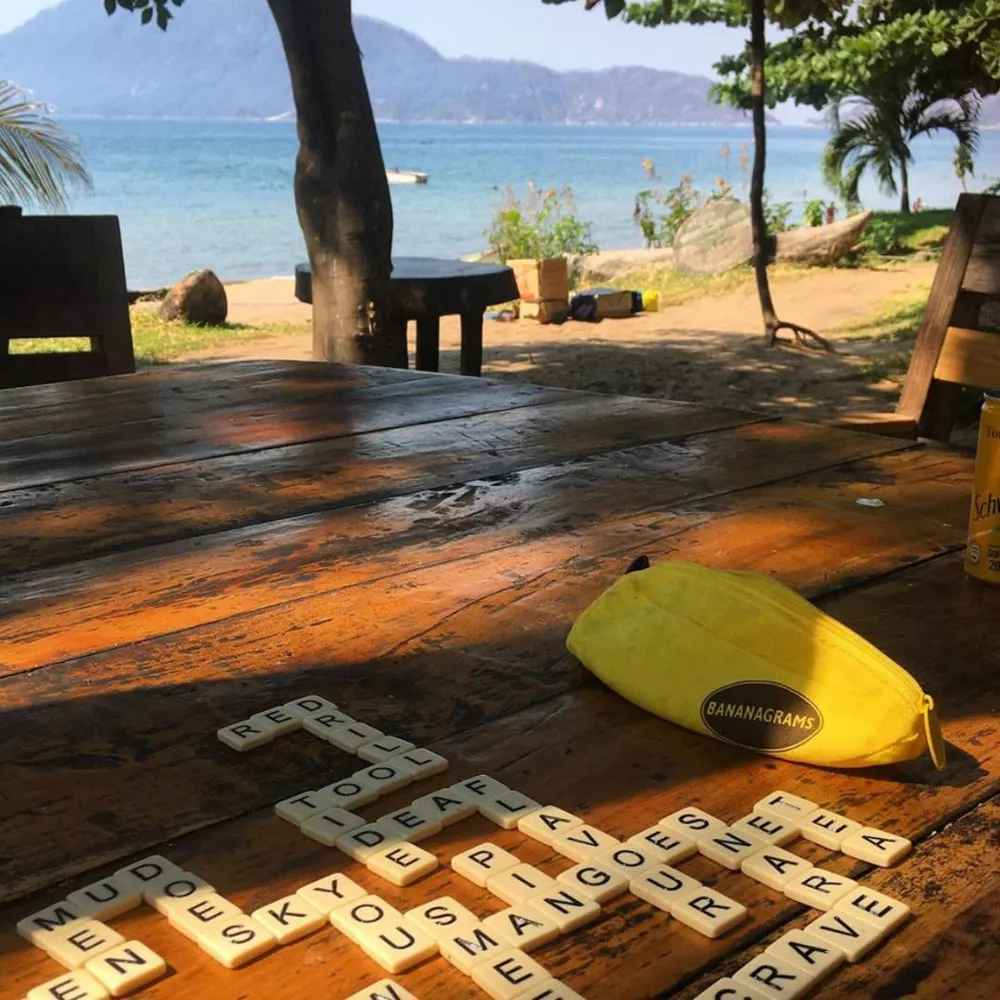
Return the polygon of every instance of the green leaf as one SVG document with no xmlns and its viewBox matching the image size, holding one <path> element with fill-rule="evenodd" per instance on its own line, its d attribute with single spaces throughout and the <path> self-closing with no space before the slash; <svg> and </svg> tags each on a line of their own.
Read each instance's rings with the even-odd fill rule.
<svg viewBox="0 0 1000 1000">
<path fill-rule="evenodd" d="M 144 25 L 148 24 L 153 18 L 153 8 L 147 7 L 142 10 L 141 23 Z"/>
<path fill-rule="evenodd" d="M 612 19 L 616 17 L 625 9 L 626 5 L 625 0 L 604 0 L 605 11 L 607 19 Z"/>
<path fill-rule="evenodd" d="M 106 12 L 109 16 L 114 14 L 117 8 L 116 0 L 104 0 L 104 7 Z"/>
</svg>

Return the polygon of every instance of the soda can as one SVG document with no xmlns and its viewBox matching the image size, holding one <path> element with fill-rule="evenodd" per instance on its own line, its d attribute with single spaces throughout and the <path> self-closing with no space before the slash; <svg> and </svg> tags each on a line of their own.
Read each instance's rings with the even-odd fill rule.
<svg viewBox="0 0 1000 1000">
<path fill-rule="evenodd" d="M 990 583 L 1000 584 L 1000 397 L 987 394 L 981 413 L 970 518 L 969 534 L 965 560 L 966 573 Z"/>
</svg>

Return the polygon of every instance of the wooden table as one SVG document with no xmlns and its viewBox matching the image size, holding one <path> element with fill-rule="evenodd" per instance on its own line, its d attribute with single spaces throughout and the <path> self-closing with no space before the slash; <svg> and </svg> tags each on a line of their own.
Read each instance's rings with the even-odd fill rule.
<svg viewBox="0 0 1000 1000">
<path fill-rule="evenodd" d="M 395 349 L 396 367 L 406 368 L 408 364 L 406 329 L 408 321 L 415 320 L 417 325 L 416 368 L 423 371 L 439 372 L 440 316 L 459 314 L 461 321 L 460 371 L 464 375 L 477 376 L 481 374 L 483 342 L 483 314 L 487 306 L 517 299 L 519 294 L 512 269 L 498 264 L 445 259 L 413 257 L 394 257 L 390 288 L 391 334 Z M 310 264 L 298 264 L 295 269 L 296 297 L 304 303 L 312 303 L 312 277 Z"/>
<path fill-rule="evenodd" d="M 446 866 L 409 889 L 396 889 L 273 815 L 274 801 L 356 771 L 358 762 L 303 732 L 240 756 L 215 739 L 215 729 L 298 695 L 321 693 L 366 722 L 444 753 L 452 770 L 364 810 L 371 817 L 462 777 L 485 771 L 528 794 L 580 813 L 608 833 L 630 835 L 688 803 L 734 821 L 768 790 L 780 787 L 914 839 L 915 853 L 895 870 L 875 871 L 802 841 L 794 850 L 910 902 L 917 918 L 863 963 L 837 972 L 824 997 L 998 996 L 997 746 L 1000 592 L 967 579 L 960 570 L 972 466 L 967 456 L 829 428 L 765 420 L 723 409 L 409 372 L 290 363 L 245 363 L 182 368 L 0 394 L 2 619 L 0 630 L 0 998 L 16 998 L 61 970 L 13 934 L 14 921 L 136 858 L 159 851 L 204 877 L 247 912 L 338 869 L 404 908 L 449 893 L 483 915 L 503 905 L 447 869 L 450 856 L 488 838 L 553 874 L 569 864 L 520 834 L 471 818 L 426 842 Z M 936 698 L 951 752 L 948 769 L 936 774 L 927 761 L 856 772 L 826 771 L 769 759 L 695 735 L 641 712 L 596 683 L 563 649 L 573 617 L 639 554 L 767 571 L 802 591 L 906 665 Z M 695 857 L 683 867 L 751 907 L 751 920 L 721 940 L 703 938 L 630 895 L 608 905 L 597 923 L 537 951 L 540 962 L 590 999 L 691 996 L 806 917 L 802 907 L 741 875 Z M 143 994 L 155 998 L 341 998 L 382 977 L 381 969 L 331 927 L 234 973 L 215 963 L 148 908 L 111 921 L 167 958 L 174 973 Z M 419 997 L 471 998 L 481 994 L 441 958 L 399 977 Z"/>
</svg>

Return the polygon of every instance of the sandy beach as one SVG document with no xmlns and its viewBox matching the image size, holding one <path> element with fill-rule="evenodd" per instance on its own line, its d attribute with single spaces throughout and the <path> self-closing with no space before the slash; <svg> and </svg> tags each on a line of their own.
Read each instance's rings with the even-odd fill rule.
<svg viewBox="0 0 1000 1000">
<path fill-rule="evenodd" d="M 892 410 L 900 387 L 896 378 L 875 378 L 884 360 L 898 357 L 902 345 L 853 331 L 927 292 L 936 264 L 923 261 L 876 269 L 817 268 L 779 271 L 772 282 L 780 313 L 832 339 L 836 354 L 801 349 L 790 342 L 768 350 L 760 336 L 758 303 L 751 280 L 729 293 L 704 297 L 624 320 L 543 326 L 533 321 L 485 323 L 484 375 L 566 387 L 695 401 L 793 414 L 806 419 L 827 420 L 857 410 Z M 311 351 L 311 308 L 296 301 L 291 276 L 227 284 L 231 323 L 247 326 L 246 340 L 186 356 L 183 360 L 216 360 L 237 358 L 308 359 Z M 441 329 L 442 371 L 458 371 L 459 327 L 457 317 L 445 317 Z M 301 331 L 277 337 L 254 336 L 254 327 L 276 323 L 301 324 Z M 416 349 L 411 323 L 410 348 Z"/>
</svg>

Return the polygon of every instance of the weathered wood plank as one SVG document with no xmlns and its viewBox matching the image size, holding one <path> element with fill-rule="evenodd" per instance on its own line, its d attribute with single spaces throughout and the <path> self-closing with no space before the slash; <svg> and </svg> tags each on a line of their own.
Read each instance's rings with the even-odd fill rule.
<svg viewBox="0 0 1000 1000">
<path fill-rule="evenodd" d="M 601 534 L 623 539 L 620 521 L 639 534 L 673 504 L 762 484 L 907 447 L 882 438 L 843 433 L 813 425 L 762 423 L 690 438 L 681 445 L 658 443 L 528 470 L 515 476 L 465 483 L 382 502 L 370 507 L 347 507 L 23 574 L 0 580 L 0 671 L 36 666 L 86 654 L 383 577 L 571 530 L 593 542 Z M 923 469 L 940 476 L 941 456 L 922 453 Z M 885 465 L 896 476 L 910 463 L 898 461 Z M 965 472 L 965 461 L 952 462 L 956 474 Z M 687 519 L 693 524 L 707 515 L 692 512 Z"/>
<path fill-rule="evenodd" d="M 956 547 L 956 510 L 966 508 L 962 489 L 946 490 L 933 481 L 858 483 L 867 465 L 876 480 L 892 478 L 885 459 L 795 482 L 717 497 L 602 536 L 569 533 L 345 589 L 0 680 L 0 884 L 12 895 L 81 869 L 82 858 L 110 857 L 225 818 L 306 786 L 321 759 L 315 742 L 305 737 L 260 752 L 249 771 L 213 737 L 216 728 L 315 688 L 376 725 L 421 741 L 443 737 L 572 689 L 581 683 L 581 671 L 562 648 L 570 622 L 638 553 L 694 558 L 707 564 L 770 571 L 807 594 L 824 593 Z M 1000 591 L 954 608 L 963 577 L 955 562 L 948 561 L 939 601 L 954 617 L 921 612 L 921 626 L 933 620 L 940 633 L 933 643 L 891 604 L 872 604 L 864 633 L 874 640 L 915 638 L 900 662 L 919 662 L 933 649 L 938 670 L 956 659 L 970 668 L 997 655 L 985 648 L 990 616 L 1000 610 Z M 856 506 L 854 497 L 878 490 L 888 503 L 882 512 Z M 965 683 L 973 704 L 980 704 L 981 692 Z M 51 835 L 37 837 L 40 814 Z M 75 792 L 89 789 L 84 803 Z"/>
<path fill-rule="evenodd" d="M 1000 852 L 1000 803 L 995 796 L 959 818 L 956 822 L 919 845 L 913 856 L 898 868 L 868 872 L 864 885 L 910 904 L 914 914 L 910 922 L 860 964 L 843 966 L 823 986 L 823 995 L 864 1000 L 890 1000 L 901 997 L 935 998 L 950 995 L 960 996 L 965 1000 L 992 1000 L 1000 994 L 1000 967 L 996 961 L 1000 943 L 1000 874 L 990 860 Z M 753 946 L 726 958 L 722 965 L 684 990 L 681 996 L 694 997 L 715 978 L 731 973 L 792 927 L 800 927 L 814 918 L 812 912 L 759 939 Z"/>
<path fill-rule="evenodd" d="M 433 743 L 453 761 L 453 773 L 402 792 L 364 811 L 371 817 L 458 776 L 485 770 L 528 794 L 577 812 L 613 835 L 631 835 L 680 806 L 695 804 L 724 819 L 736 820 L 769 788 L 784 787 L 849 815 L 923 841 L 951 817 L 994 794 L 1000 784 L 994 678 L 1000 655 L 991 638 L 990 608 L 974 607 L 960 585 L 960 559 L 948 557 L 823 601 L 826 608 L 850 625 L 879 627 L 869 637 L 906 661 L 919 680 L 936 695 L 953 755 L 947 770 L 936 773 L 927 760 L 878 769 L 838 772 L 777 761 L 695 735 L 645 714 L 595 683 Z M 731 935 L 714 942 L 699 936 L 645 904 L 628 897 L 608 906 L 597 924 L 543 948 L 537 956 L 548 969 L 587 996 L 631 1000 L 687 983 L 801 914 L 803 908 L 740 874 L 727 872 L 703 858 L 693 858 L 680 867 L 751 907 L 751 920 Z M 263 810 L 159 846 L 164 853 L 208 879 L 246 911 L 329 871 L 343 871 L 404 908 L 448 892 L 480 914 L 499 910 L 502 904 L 445 870 L 409 889 L 393 889 Z M 305 999 L 320 986 L 339 995 L 377 978 L 374 965 L 332 931 L 260 961 L 242 973 L 228 974 L 187 946 L 159 917 L 142 914 L 125 918 L 120 925 L 167 955 L 177 976 L 148 991 L 151 997 L 197 997 L 237 988 L 248 1000 L 276 995 Z M 84 883 L 83 876 L 0 910 L 0 977 L 22 987 L 45 978 L 48 962 L 12 937 L 11 924 L 18 917 Z M 491 839 L 553 875 L 570 864 L 516 832 L 502 832 L 477 819 L 454 827 L 425 843 L 444 860 L 480 840 Z M 402 979 L 418 995 L 476 996 L 444 963 L 436 959 Z M 896 871 L 871 877 L 871 881 L 912 876 L 913 890 L 899 886 L 899 894 L 924 909 L 934 890 L 923 873 L 935 871 L 919 845 L 913 858 Z M 286 744 L 228 761 L 230 770 L 259 778 L 264 768 L 285 769 L 297 736 Z M 425 723 L 429 698 L 403 706 L 388 706 L 383 693 L 364 699 L 365 713 L 352 698 L 346 703 L 363 718 L 400 710 L 414 733 Z M 869 868 L 800 840 L 792 849 L 821 865 L 869 879 Z M 340 759 L 327 749 L 301 787 L 316 785 L 337 772 Z M 122 785 L 121 795 L 135 799 L 157 797 L 149 784 Z M 213 786 L 189 780 L 183 792 L 191 798 L 215 794 Z M 975 850 L 989 850 L 980 829 L 967 833 Z M 287 976 L 293 958 L 296 976 Z"/>
<path fill-rule="evenodd" d="M 402 495 L 466 480 L 502 475 L 583 455 L 655 441 L 677 440 L 692 434 L 738 426 L 763 419 L 732 411 L 622 397 L 601 397 L 578 394 L 569 401 L 238 454 L 5 492 L 0 497 L 0 573 L 15 572 L 345 505 Z"/>
<path fill-rule="evenodd" d="M 42 402 L 33 402 L 31 395 L 22 396 L 21 405 L 6 404 L 7 392 L 0 393 L 0 442 L 10 442 L 24 438 L 76 431 L 81 428 L 120 427 L 164 417 L 190 418 L 193 414 L 221 410 L 227 413 L 255 407 L 265 409 L 268 402 L 287 401 L 289 405 L 312 399 L 327 399 L 346 390 L 427 381 L 430 377 L 400 370 L 320 364 L 238 363 L 232 366 L 210 365 L 197 372 L 183 367 L 172 380 L 165 377 L 173 368 L 112 379 L 92 380 L 80 384 L 91 391 L 72 394 L 66 399 L 52 399 L 52 394 L 42 393 Z M 439 376 L 440 382 L 460 382 L 456 376 Z"/>
<path fill-rule="evenodd" d="M 189 413 L 175 412 L 122 425 L 84 426 L 76 430 L 24 438 L 0 446 L 0 490 L 12 490 L 207 459 L 401 427 L 411 428 L 425 423 L 443 421 L 559 401 L 579 400 L 579 395 L 565 390 L 494 382 L 479 386 L 473 381 L 442 376 L 382 386 L 326 391 L 326 383 L 313 383 L 321 391 L 306 399 L 286 389 L 274 400 L 246 403 L 232 407 L 223 404 Z"/>
</svg>

